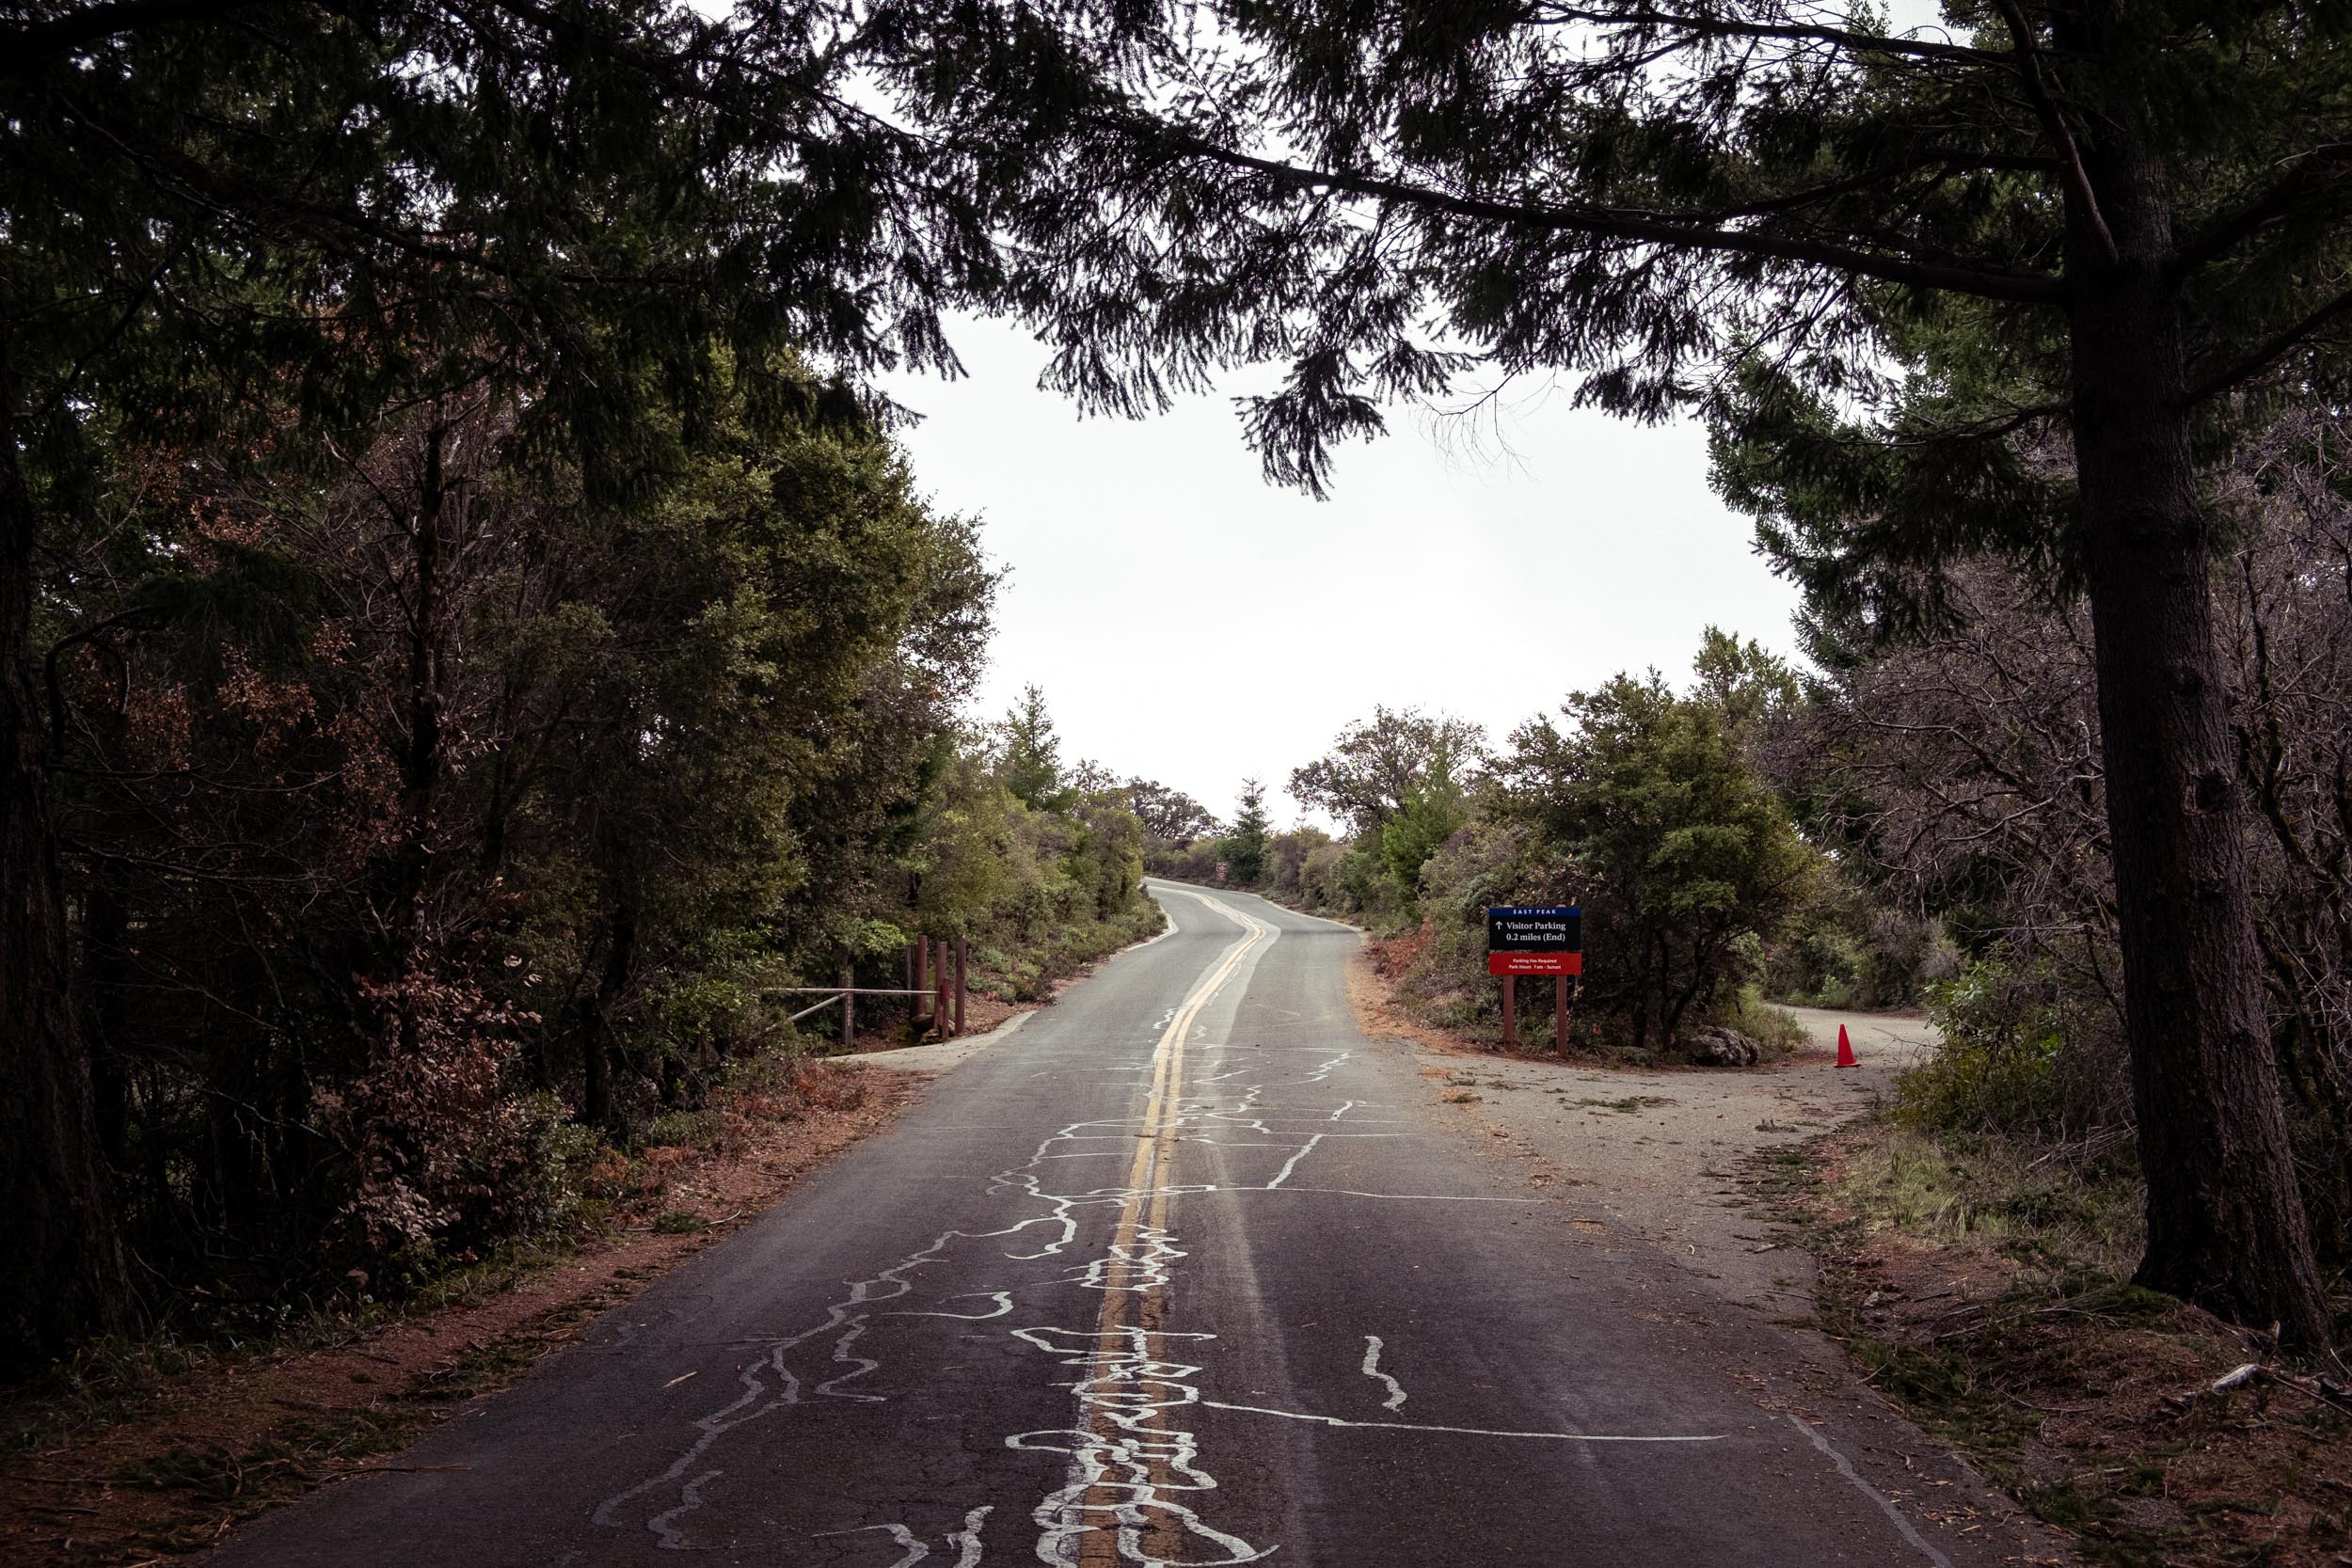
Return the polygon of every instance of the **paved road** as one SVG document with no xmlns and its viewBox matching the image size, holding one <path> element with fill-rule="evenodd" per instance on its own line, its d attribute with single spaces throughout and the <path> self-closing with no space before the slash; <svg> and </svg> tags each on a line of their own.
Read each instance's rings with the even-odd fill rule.
<svg viewBox="0 0 2352 1568">
<path fill-rule="evenodd" d="M 1160 885 L 1172 931 L 1116 960 L 1015 1035 L 958 1066 L 890 1132 L 855 1148 L 756 1222 L 604 1319 L 584 1342 L 433 1435 L 405 1462 L 422 1468 L 345 1483 L 252 1527 L 215 1558 L 223 1568 L 524 1568 L 679 1561 L 887 1568 L 1044 1564 L 1552 1565 L 1967 1564 L 2014 1560 L 2026 1538 L 2014 1525 L 1934 1517 L 1987 1499 L 1925 1439 L 1881 1410 L 1812 1341 L 1716 1301 L 1666 1260 L 1604 1255 L 1514 1163 L 1463 1133 L 1405 1049 L 1360 1035 L 1343 995 L 1353 933 L 1241 895 Z"/>
</svg>

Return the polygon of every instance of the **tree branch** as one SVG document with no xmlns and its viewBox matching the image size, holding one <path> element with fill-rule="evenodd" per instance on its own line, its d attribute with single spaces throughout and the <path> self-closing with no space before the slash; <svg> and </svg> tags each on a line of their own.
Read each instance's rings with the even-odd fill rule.
<svg viewBox="0 0 2352 1568">
<path fill-rule="evenodd" d="M 1658 244 L 1662 245 L 1810 263 L 1899 284 L 2029 304 L 2058 304 L 2062 298 L 2062 282 L 2046 273 L 2016 271 L 1875 253 L 1827 242 L 1715 228 L 1703 217 L 1595 206 L 1528 205 L 1483 198 L 1464 197 L 1375 175 L 1313 168 L 1248 154 L 1154 122 L 1103 117 L 1100 123 L 1168 150 L 1265 175 L 1300 187 L 1323 186 L 1480 220 Z"/>
<path fill-rule="evenodd" d="M 1981 64 L 2005 64 L 2004 55 L 1968 46 L 1863 33 L 1836 27 L 1744 23 L 1652 8 L 1624 11 L 1558 5 L 1538 7 L 1541 16 L 1555 23 L 1611 27 L 1677 27 L 1698 37 L 1824 43 L 1859 55 L 1876 55 Z"/>
<path fill-rule="evenodd" d="M 2015 0 L 1994 0 L 2011 33 L 2016 69 L 2023 79 L 2035 108 L 2056 144 L 2068 188 L 2079 203 L 2108 263 L 2119 261 L 2121 253 L 2092 188 L 2077 145 L 2042 71 L 2031 28 Z"/>
<path fill-rule="evenodd" d="M 2197 384 L 2187 394 L 2186 403 L 2191 407 L 2241 383 L 2274 364 L 2329 321 L 2352 310 L 2352 290 L 2346 290 L 2256 347 L 2232 366 Z"/>
<path fill-rule="evenodd" d="M 119 34 L 187 22 L 207 22 L 278 0 L 107 0 L 55 18 L 0 33 L 0 55 L 9 60 L 7 75 L 17 78 L 52 57 L 93 44 Z"/>
<path fill-rule="evenodd" d="M 2316 146 L 2285 161 L 2289 170 L 2271 189 L 2182 248 L 2174 264 L 2175 276 L 2183 276 L 2219 257 L 2239 242 L 2291 216 L 2301 198 L 2316 190 L 2325 190 L 2341 182 L 2352 170 L 2352 142 Z"/>
</svg>

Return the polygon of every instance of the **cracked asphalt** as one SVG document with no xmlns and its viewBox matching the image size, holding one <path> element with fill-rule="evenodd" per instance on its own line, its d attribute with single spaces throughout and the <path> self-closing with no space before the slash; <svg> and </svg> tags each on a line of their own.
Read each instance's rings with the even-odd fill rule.
<svg viewBox="0 0 2352 1568">
<path fill-rule="evenodd" d="M 775 1208 L 598 1322 L 584 1340 L 440 1428 L 386 1473 L 351 1480 L 252 1525 L 212 1557 L 219 1568 L 522 1567 L 698 1561 L 870 1568 L 1227 1563 L 1669 1565 L 1978 1564 L 2066 1560 L 2063 1551 L 1858 1384 L 1833 1344 L 1719 1291 L 1637 1235 L 1593 1236 L 1573 1192 L 1532 1185 L 1524 1163 L 1452 1115 L 1411 1048 L 1360 1032 L 1344 991 L 1355 932 L 1240 895 L 1154 882 L 1170 931 L 1114 959 L 1021 1029 L 955 1063 L 917 1108 L 798 1185 Z"/>
</svg>

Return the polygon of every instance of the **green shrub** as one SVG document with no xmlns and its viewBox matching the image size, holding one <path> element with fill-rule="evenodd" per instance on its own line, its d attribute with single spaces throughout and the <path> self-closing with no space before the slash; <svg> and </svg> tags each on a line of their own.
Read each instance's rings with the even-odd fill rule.
<svg viewBox="0 0 2352 1568">
<path fill-rule="evenodd" d="M 1811 1037 L 1804 1025 L 1787 1009 L 1765 1002 L 1756 986 L 1743 986 L 1729 993 L 1727 1002 L 1719 1003 L 1710 1021 L 1734 1029 L 1758 1041 L 1775 1054 L 1800 1050 L 1810 1043 Z"/>
<path fill-rule="evenodd" d="M 2126 1121 L 2123 1043 L 2112 1012 L 2087 1002 L 2044 962 L 2020 967 L 1996 955 L 1969 963 L 1958 977 L 1928 988 L 1929 1013 L 1942 1035 L 1943 1046 L 1931 1057 L 1904 1072 L 1898 1085 L 1903 1118 L 1920 1128 L 1989 1132 L 2013 1137 L 2061 1139 Z"/>
<path fill-rule="evenodd" d="M 646 1128 L 644 1140 L 648 1147 L 670 1147 L 709 1150 L 717 1148 L 720 1140 L 720 1125 L 717 1117 L 708 1112 L 678 1110 L 665 1113 L 655 1117 Z"/>
</svg>

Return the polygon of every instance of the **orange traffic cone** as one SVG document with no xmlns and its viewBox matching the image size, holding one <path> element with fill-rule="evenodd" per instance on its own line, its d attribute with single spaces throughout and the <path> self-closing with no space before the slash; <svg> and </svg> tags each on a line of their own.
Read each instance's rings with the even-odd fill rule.
<svg viewBox="0 0 2352 1568">
<path fill-rule="evenodd" d="M 1850 1040 L 1846 1025 L 1840 1023 L 1838 1030 L 1838 1053 L 1836 1065 L 1839 1069 L 1858 1067 L 1858 1061 Z"/>
</svg>

